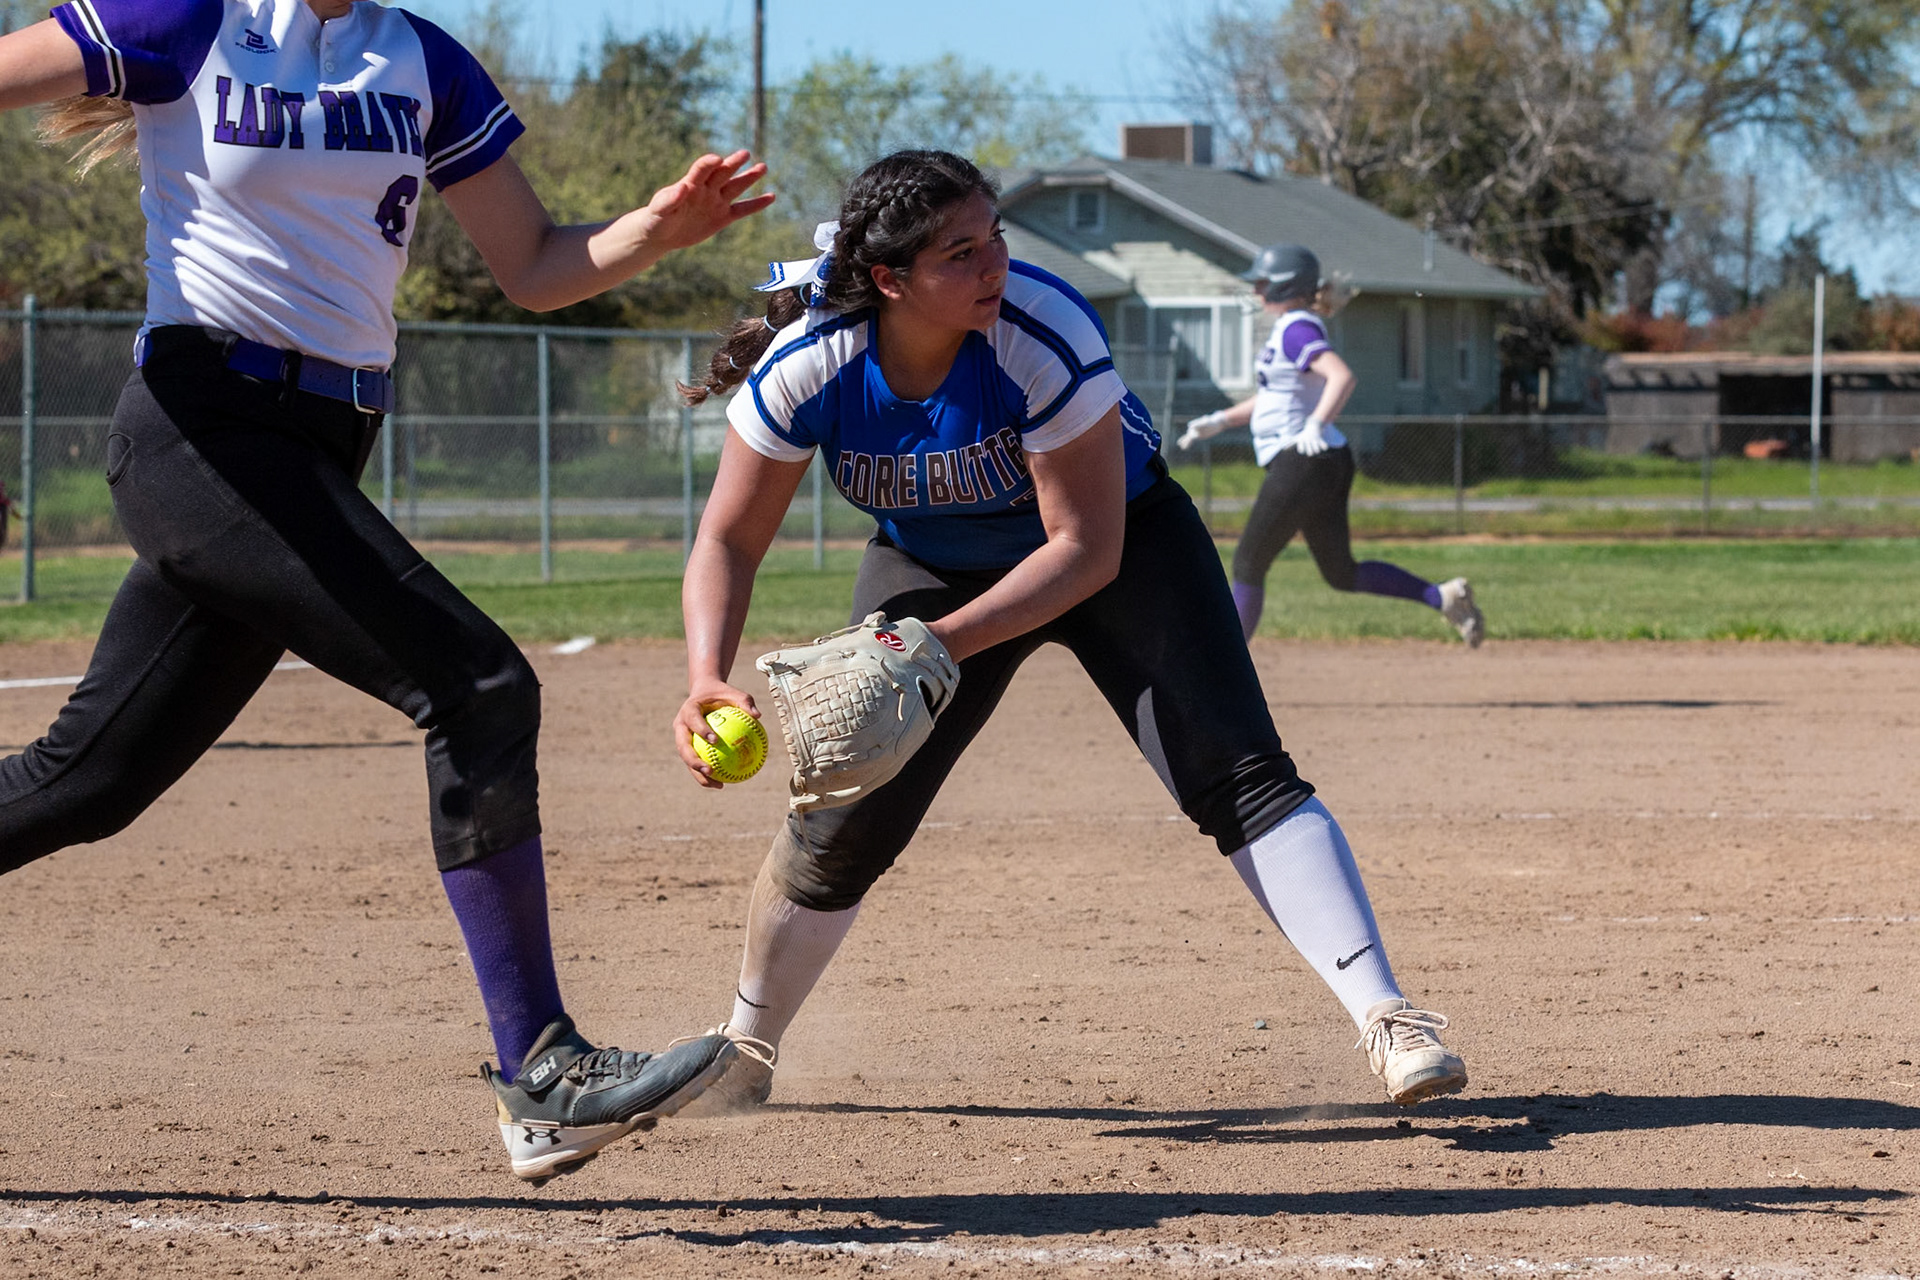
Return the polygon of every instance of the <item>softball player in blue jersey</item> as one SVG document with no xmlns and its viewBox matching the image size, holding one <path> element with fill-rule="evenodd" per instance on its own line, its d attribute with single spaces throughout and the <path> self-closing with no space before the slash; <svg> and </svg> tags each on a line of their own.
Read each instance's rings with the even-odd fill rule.
<svg viewBox="0 0 1920 1280">
<path fill-rule="evenodd" d="M 761 207 L 772 197 L 742 198 L 763 171 L 741 154 L 705 157 L 644 207 L 602 226 L 556 227 L 507 152 L 523 128 L 480 64 L 440 29 L 404 11 L 348 0 L 72 0 L 43 22 L 0 39 L 0 109 L 56 101 L 54 132 L 138 144 L 147 230 L 148 312 L 109 436 L 108 484 L 138 558 L 115 599 L 86 675 L 46 736 L 0 764 L 0 872 L 124 829 L 219 737 L 287 650 L 404 712 L 425 730 L 433 849 L 476 970 L 500 1062 L 489 1075 L 514 1173 L 537 1180 L 577 1164 L 620 1135 L 673 1113 L 722 1071 L 734 1051 L 722 1036 L 696 1040 L 659 1055 L 594 1048 L 563 1011 L 550 953 L 534 758 L 541 703 L 534 672 L 511 640 L 414 550 L 358 490 L 357 479 L 392 401 L 393 293 L 425 186 L 438 189 L 510 298 L 546 310 L 588 298 Z"/>
<path fill-rule="evenodd" d="M 1190 421 L 1178 444 L 1184 450 L 1231 427 L 1251 427 L 1257 463 L 1268 471 L 1234 554 L 1231 588 L 1244 635 L 1251 640 L 1263 609 L 1267 572 L 1295 533 L 1302 534 L 1324 580 L 1338 591 L 1367 593 L 1421 602 L 1442 613 L 1472 648 L 1484 640 L 1484 622 L 1466 578 L 1433 584 L 1389 562 L 1353 559 L 1347 507 L 1356 469 L 1352 450 L 1334 422 L 1357 384 L 1351 369 L 1333 348 L 1315 304 L 1324 283 L 1318 258 L 1302 245 L 1279 244 L 1264 248 L 1243 278 L 1252 282 L 1275 326 L 1257 361 L 1257 393 L 1246 401 Z"/>
<path fill-rule="evenodd" d="M 1465 1085 L 1465 1068 L 1436 1038 L 1446 1019 L 1412 1007 L 1395 983 L 1356 865 L 1341 831 L 1280 745 L 1212 542 L 1187 494 L 1167 476 L 1150 416 L 1117 375 L 1099 319 L 1069 285 L 1007 255 L 991 184 L 966 159 L 940 152 L 902 152 L 873 164 L 850 186 L 825 260 L 775 265 L 774 280 L 803 286 L 774 293 L 767 317 L 736 327 L 695 398 L 732 390 L 729 435 L 684 582 L 690 692 L 672 727 L 684 759 L 702 785 L 717 785 L 690 749 L 708 708 L 754 701 L 729 683 L 756 570 L 816 449 L 843 495 L 877 521 L 854 588 L 853 618 L 875 611 L 924 620 L 959 664 L 961 680 L 926 743 L 890 782 L 853 803 L 791 820 L 774 844 L 753 892 L 742 971 L 732 1015 L 718 1030 L 743 1047 L 715 1094 L 746 1103 L 767 1097 L 780 1038 L 848 930 L 867 891 L 905 848 L 936 792 L 1027 656 L 1049 640 L 1073 651 L 1188 816 L 1227 854 L 1259 902 L 1349 1010 L 1391 1098 L 1406 1104 Z"/>
</svg>

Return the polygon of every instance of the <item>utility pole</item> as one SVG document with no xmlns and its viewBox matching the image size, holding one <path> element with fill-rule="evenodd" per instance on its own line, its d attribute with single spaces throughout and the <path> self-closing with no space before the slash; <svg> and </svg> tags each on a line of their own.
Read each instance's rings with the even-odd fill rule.
<svg viewBox="0 0 1920 1280">
<path fill-rule="evenodd" d="M 1743 217 L 1742 244 L 1742 280 L 1740 302 L 1742 311 L 1753 307 L 1753 271 L 1755 244 L 1756 210 L 1757 195 L 1755 174 L 1750 170 L 1746 177 L 1745 205 Z"/>
<path fill-rule="evenodd" d="M 756 159 L 764 159 L 766 154 L 765 38 L 765 0 L 755 0 L 752 48 L 753 68 L 753 151 Z"/>
</svg>

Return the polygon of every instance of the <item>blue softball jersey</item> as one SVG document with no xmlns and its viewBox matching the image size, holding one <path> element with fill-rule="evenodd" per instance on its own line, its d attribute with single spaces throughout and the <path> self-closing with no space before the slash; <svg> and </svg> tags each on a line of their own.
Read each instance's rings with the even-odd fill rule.
<svg viewBox="0 0 1920 1280">
<path fill-rule="evenodd" d="M 746 444 L 767 457 L 800 462 L 820 449 L 834 483 L 848 501 L 874 518 L 884 536 L 928 565 L 950 569 L 998 569 L 1017 564 L 1046 540 L 1025 456 L 1075 440 L 1117 405 L 1122 416 L 1129 500 L 1156 481 L 1160 439 L 1147 412 L 1116 373 L 1104 328 L 1090 305 L 1064 281 L 1017 260 L 1011 264 L 998 320 L 990 329 L 968 333 L 944 383 L 926 400 L 901 400 L 887 385 L 874 350 L 878 319 L 871 309 L 841 315 L 818 309 L 779 332 L 728 406 L 729 423 Z"/>
<path fill-rule="evenodd" d="M 322 21 L 304 0 L 70 0 L 51 14 L 82 51 L 90 95 L 119 97 L 134 105 L 147 227 L 148 325 L 205 325 L 355 367 L 385 367 L 392 362 L 396 328 L 391 306 L 424 182 L 440 190 L 493 165 L 524 130 L 484 69 L 448 34 L 413 14 L 362 0 L 343 17 Z"/>
</svg>

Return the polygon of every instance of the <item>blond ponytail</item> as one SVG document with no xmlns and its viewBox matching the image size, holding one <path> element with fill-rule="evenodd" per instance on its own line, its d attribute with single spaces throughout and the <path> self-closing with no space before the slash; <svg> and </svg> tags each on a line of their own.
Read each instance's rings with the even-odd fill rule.
<svg viewBox="0 0 1920 1280">
<path fill-rule="evenodd" d="M 72 160 L 79 175 L 83 178 L 101 163 L 121 156 L 131 160 L 136 144 L 136 124 L 131 106 L 122 100 L 104 97 L 75 96 L 55 102 L 42 115 L 38 128 L 40 141 L 48 147 L 78 141 Z"/>
</svg>

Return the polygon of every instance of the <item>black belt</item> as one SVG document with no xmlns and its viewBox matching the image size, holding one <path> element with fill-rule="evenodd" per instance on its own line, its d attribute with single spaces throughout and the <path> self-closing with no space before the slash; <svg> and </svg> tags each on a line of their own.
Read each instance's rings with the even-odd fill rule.
<svg viewBox="0 0 1920 1280">
<path fill-rule="evenodd" d="M 370 415 L 392 413 L 395 401 L 393 382 L 389 374 L 379 369 L 349 367 L 296 351 L 284 350 L 216 330 L 200 330 L 211 342 L 225 347 L 225 367 L 244 375 L 352 405 L 359 412 Z M 136 341 L 135 366 L 144 365 L 151 351 L 147 335 Z"/>
</svg>

